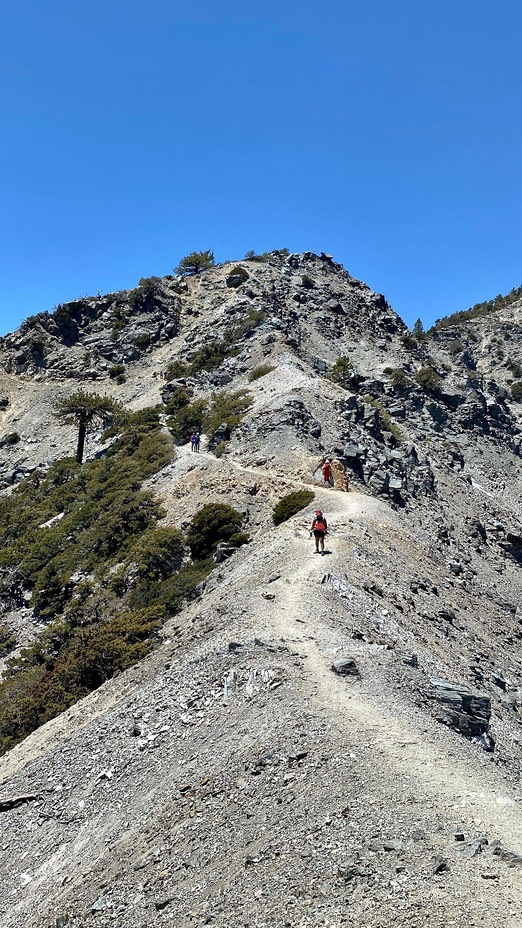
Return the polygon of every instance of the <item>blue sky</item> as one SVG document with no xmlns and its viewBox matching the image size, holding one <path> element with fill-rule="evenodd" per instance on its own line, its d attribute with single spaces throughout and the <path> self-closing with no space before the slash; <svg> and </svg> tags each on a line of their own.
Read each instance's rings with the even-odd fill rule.
<svg viewBox="0 0 522 928">
<path fill-rule="evenodd" d="M 0 211 L 0 334 L 13 329 L 28 315 L 81 295 L 134 286 L 141 276 L 167 273 L 189 251 L 212 248 L 218 261 L 241 257 L 250 249 L 325 250 L 386 297 L 409 325 L 419 316 L 426 322 L 522 284 L 522 201 L 521 6 L 519 2 L 380 0 L 250 4 L 201 0 L 196 5 L 169 0 L 0 0 Z"/>
</svg>

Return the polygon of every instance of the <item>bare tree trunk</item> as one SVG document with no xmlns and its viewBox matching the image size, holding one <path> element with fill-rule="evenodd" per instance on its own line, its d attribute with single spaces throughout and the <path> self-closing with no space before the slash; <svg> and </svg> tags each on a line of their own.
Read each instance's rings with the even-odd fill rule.
<svg viewBox="0 0 522 928">
<path fill-rule="evenodd" d="M 79 426 L 77 448 L 76 458 L 76 462 L 81 465 L 83 461 L 84 448 L 85 444 L 86 431 L 86 425 L 80 422 Z"/>
</svg>

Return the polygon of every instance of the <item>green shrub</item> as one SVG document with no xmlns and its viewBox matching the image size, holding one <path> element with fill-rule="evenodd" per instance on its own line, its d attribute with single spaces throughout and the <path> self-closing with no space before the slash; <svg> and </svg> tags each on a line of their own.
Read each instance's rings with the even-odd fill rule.
<svg viewBox="0 0 522 928">
<path fill-rule="evenodd" d="M 249 382 L 252 382 L 265 376 L 271 372 L 276 369 L 274 365 L 266 364 L 259 364 L 249 372 L 248 379 Z"/>
<path fill-rule="evenodd" d="M 236 428 L 242 420 L 246 411 L 253 401 L 252 396 L 244 389 L 231 393 L 225 390 L 213 393 L 208 400 L 200 399 L 186 402 L 187 394 L 181 386 L 168 403 L 167 410 L 169 414 L 168 425 L 176 444 L 185 444 L 191 433 L 197 431 L 212 435 L 223 422 L 227 422 L 231 429 Z"/>
<path fill-rule="evenodd" d="M 437 319 L 430 332 L 449 326 L 459 325 L 473 319 L 482 317 L 510 305 L 522 297 L 522 284 L 519 288 L 514 288 L 506 295 L 499 294 L 491 300 L 476 304 L 472 307 L 463 311 L 459 311 L 447 316 Z"/>
<path fill-rule="evenodd" d="M 249 279 L 249 274 L 247 270 L 240 265 L 236 265 L 228 272 L 226 280 L 228 286 L 238 287 Z"/>
<path fill-rule="evenodd" d="M 203 399 L 199 399 L 183 405 L 177 409 L 173 409 L 168 420 L 168 425 L 176 444 L 181 445 L 186 443 L 192 433 L 197 431 L 201 432 L 204 431 L 203 425 L 208 408 L 207 402 Z"/>
<path fill-rule="evenodd" d="M 150 342 L 150 336 L 146 333 L 140 333 L 132 339 L 133 346 L 134 345 L 140 349 L 145 349 L 149 346 Z"/>
<path fill-rule="evenodd" d="M 378 412 L 382 427 L 384 431 L 391 432 L 398 443 L 405 440 L 405 435 L 398 425 L 394 422 L 387 410 L 380 401 L 371 395 L 369 394 L 363 397 L 365 402 L 374 407 Z"/>
<path fill-rule="evenodd" d="M 211 556 L 220 542 L 225 542 L 238 533 L 243 521 L 243 515 L 228 504 L 212 503 L 206 505 L 193 517 L 186 535 L 186 541 L 190 549 L 193 559 L 197 561 L 202 560 Z"/>
<path fill-rule="evenodd" d="M 345 389 L 350 389 L 351 381 L 353 374 L 353 367 L 350 359 L 346 356 L 342 356 L 337 359 L 328 376 L 331 381 L 338 384 Z"/>
<path fill-rule="evenodd" d="M 291 493 L 283 497 L 276 505 L 273 510 L 272 517 L 274 524 L 277 525 L 287 520 L 310 504 L 315 497 L 314 492 L 307 490 L 299 490 Z"/>
<path fill-rule="evenodd" d="M 418 347 L 418 342 L 416 338 L 409 334 L 405 334 L 401 336 L 401 342 L 405 348 L 409 349 L 413 349 Z"/>
<path fill-rule="evenodd" d="M 219 442 L 214 451 L 215 456 L 219 459 L 223 455 L 227 448 L 229 443 L 230 442 L 226 440 L 222 440 L 224 441 Z"/>
<path fill-rule="evenodd" d="M 239 342 L 246 337 L 251 335 L 255 330 L 266 318 L 264 311 L 250 308 L 243 319 L 225 330 L 221 339 L 205 344 L 195 352 L 186 369 L 186 374 L 193 376 L 201 371 L 212 371 L 219 367 L 226 358 L 236 356 L 240 350 Z"/>
<path fill-rule="evenodd" d="M 310 289 L 314 287 L 315 285 L 313 278 L 309 275 L 308 274 L 304 274 L 303 276 L 302 274 L 302 286 L 306 288 L 306 289 Z"/>
<path fill-rule="evenodd" d="M 399 368 L 394 368 L 390 369 L 386 369 L 384 373 L 389 373 L 392 386 L 396 388 L 406 388 L 412 385 L 412 381 L 407 375 L 403 369 Z"/>
<path fill-rule="evenodd" d="M 510 390 L 512 399 L 516 402 L 522 402 L 522 381 L 515 381 L 510 385 Z"/>
<path fill-rule="evenodd" d="M 417 371 L 414 376 L 415 381 L 421 388 L 427 392 L 435 392 L 438 388 L 440 386 L 441 380 L 440 376 L 434 368 L 430 366 L 426 366 Z"/>
<path fill-rule="evenodd" d="M 10 631 L 6 625 L 0 625 L 0 658 L 4 657 L 12 651 L 17 646 L 17 640 L 15 635 Z"/>
<path fill-rule="evenodd" d="M 183 558 L 184 550 L 183 536 L 180 530 L 173 527 L 167 526 L 150 528 L 143 533 L 137 543 L 130 549 L 127 560 L 127 564 L 132 566 L 138 577 L 156 580 L 164 579 L 175 571 L 180 569 Z"/>
<path fill-rule="evenodd" d="M 21 437 L 18 432 L 14 431 L 7 434 L 0 439 L 0 447 L 7 446 L 11 446 L 16 444 L 21 441 Z"/>
<path fill-rule="evenodd" d="M 125 366 L 122 364 L 116 364 L 109 368 L 108 372 L 110 379 L 117 379 L 125 374 Z"/>
<path fill-rule="evenodd" d="M 450 354 L 455 355 L 459 354 L 464 350 L 464 346 L 462 341 L 457 338 L 453 338 L 455 339 L 451 339 L 447 346 L 447 350 L 448 350 Z"/>
<path fill-rule="evenodd" d="M 178 360 L 171 361 L 165 370 L 165 379 L 169 382 L 174 379 L 185 377 L 187 374 L 189 369 L 189 365 Z"/>
<path fill-rule="evenodd" d="M 8 662 L 7 674 L 0 686 L 0 754 L 8 750 L 34 730 L 98 687 L 117 672 L 125 669 L 144 657 L 152 649 L 154 637 L 164 618 L 165 610 L 161 605 L 135 612 L 125 612 L 91 626 L 72 629 L 64 623 L 55 623 L 31 646 L 23 650 L 19 657 Z"/>
<path fill-rule="evenodd" d="M 506 367 L 509 369 L 515 378 L 519 378 L 522 377 L 522 366 L 519 362 L 511 360 L 512 359 L 507 359 L 505 363 Z"/>
<path fill-rule="evenodd" d="M 114 302 L 111 310 L 110 321 L 112 332 L 112 339 L 117 340 L 127 326 L 130 320 L 130 315 L 128 307 L 125 303 Z"/>
<path fill-rule="evenodd" d="M 236 428 L 242 421 L 247 410 L 253 402 L 253 397 L 247 390 L 242 389 L 234 392 L 229 392 L 225 390 L 216 392 L 211 395 L 210 402 L 203 421 L 203 431 L 208 435 L 212 435 L 221 424 L 226 422 L 231 430 Z"/>
</svg>

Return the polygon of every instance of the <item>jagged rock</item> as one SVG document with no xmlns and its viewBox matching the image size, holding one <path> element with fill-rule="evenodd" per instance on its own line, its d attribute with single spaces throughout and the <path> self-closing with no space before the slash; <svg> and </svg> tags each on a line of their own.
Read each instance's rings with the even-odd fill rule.
<svg viewBox="0 0 522 928">
<path fill-rule="evenodd" d="M 345 675 L 358 676 L 359 672 L 355 660 L 347 658 L 341 658 L 333 661 L 331 668 L 333 672 L 339 675 Z"/>
<path fill-rule="evenodd" d="M 491 713 L 491 701 L 488 697 L 475 694 L 465 686 L 461 686 L 438 679 L 430 679 L 429 697 L 440 704 L 437 718 L 467 737 L 479 736 L 488 730 Z"/>
</svg>

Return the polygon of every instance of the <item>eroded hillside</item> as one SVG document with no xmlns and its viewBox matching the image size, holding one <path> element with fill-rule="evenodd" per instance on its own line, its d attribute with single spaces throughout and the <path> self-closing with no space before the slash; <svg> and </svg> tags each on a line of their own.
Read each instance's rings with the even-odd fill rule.
<svg viewBox="0 0 522 928">
<path fill-rule="evenodd" d="M 503 332 L 501 317 L 466 321 L 458 353 L 440 331 L 415 340 L 386 302 L 325 256 L 272 254 L 266 262 L 242 261 L 191 278 L 156 281 L 149 294 L 117 294 L 62 308 L 58 319 L 40 317 L 0 343 L 4 497 L 30 479 L 44 479 L 51 463 L 74 450 L 75 432 L 59 425 L 51 412 L 57 400 L 82 387 L 118 398 L 127 409 L 158 408 L 160 434 L 175 438 L 174 455 L 144 476 L 141 489 L 162 506 L 160 527 L 185 531 L 203 505 L 224 502 L 242 514 L 250 540 L 213 568 L 180 611 L 165 614 L 153 652 L 32 733 L 0 760 L 3 837 L 2 924 L 11 925 L 144 925 L 389 926 L 518 926 L 522 915 L 520 776 L 522 565 L 520 410 L 490 353 L 491 331 Z M 23 645 L 43 632 L 46 593 L 21 578 L 17 596 L 4 594 L 2 619 Z M 299 488 L 312 488 L 316 498 L 308 508 L 274 528 L 271 511 L 278 499 Z M 329 519 L 326 556 L 314 555 L 308 529 L 317 505 Z M 114 437 L 98 432 L 88 436 L 88 460 L 102 463 L 118 452 Z M 212 426 L 197 455 L 186 444 L 195 415 Z M 67 577 L 67 596 L 73 601 L 80 584 L 100 582 L 93 565 Z M 335 486 L 327 489 L 313 475 L 325 454 L 334 460 Z M 233 425 L 217 420 L 236 394 L 249 397 Z M 140 560 L 131 545 L 120 554 L 132 588 L 132 559 Z M 510 309 L 510 340 L 516 347 L 520 328 L 516 307 Z M 30 344 L 38 331 L 39 353 Z"/>
</svg>

